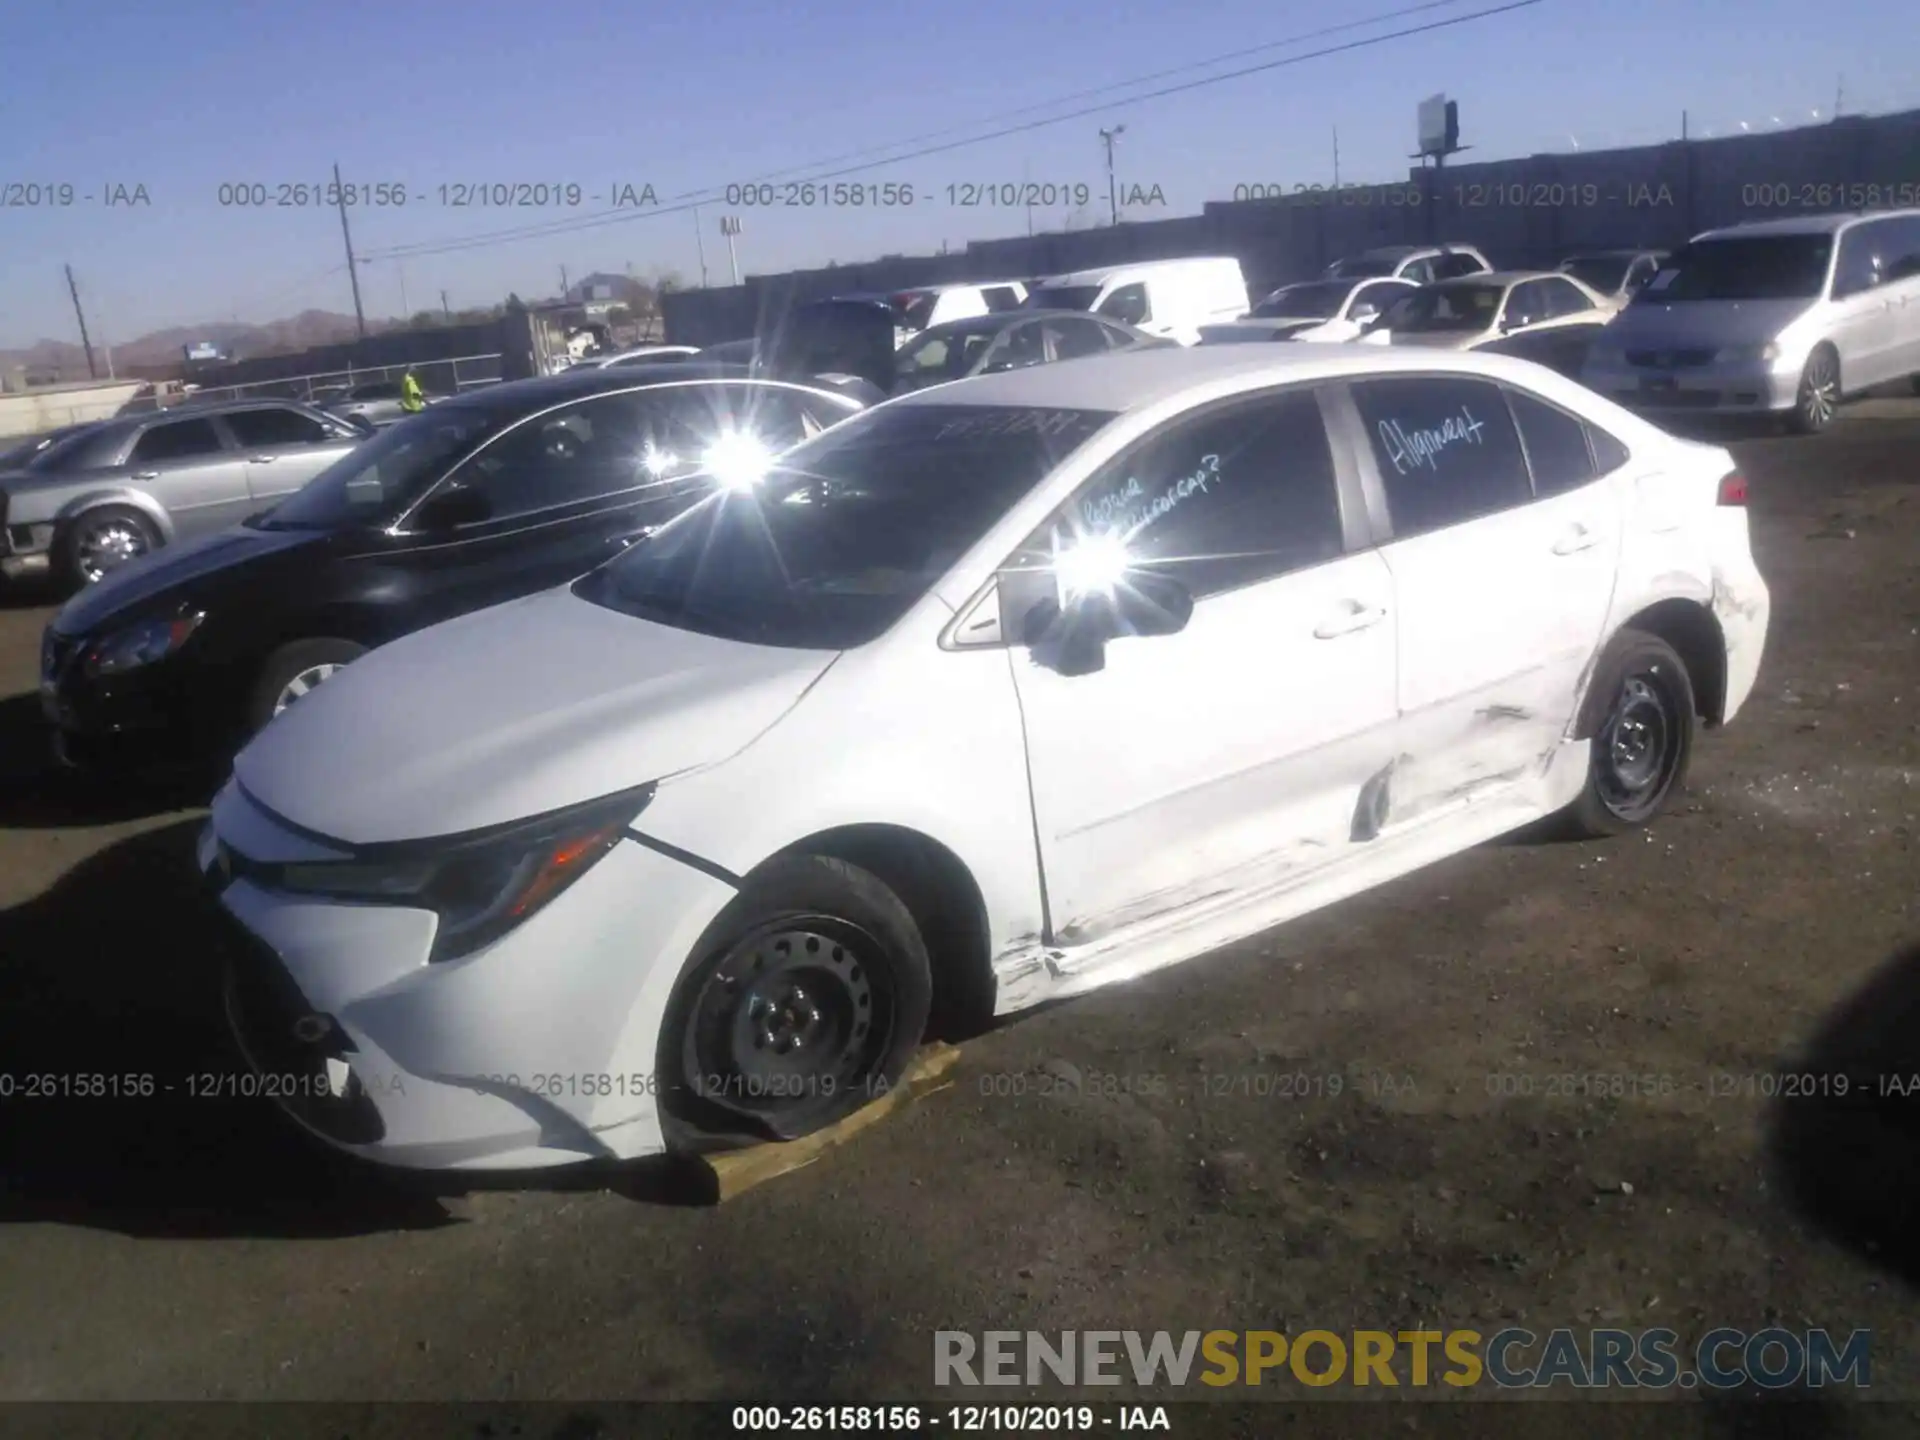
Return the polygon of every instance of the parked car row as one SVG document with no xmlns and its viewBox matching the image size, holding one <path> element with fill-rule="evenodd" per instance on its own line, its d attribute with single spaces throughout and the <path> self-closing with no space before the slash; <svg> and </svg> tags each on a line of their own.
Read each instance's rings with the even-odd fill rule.
<svg viewBox="0 0 1920 1440">
<path fill-rule="evenodd" d="M 1589 836 L 1644 826 L 1679 793 L 1698 726 L 1732 720 L 1751 691 L 1768 629 L 1769 593 L 1750 556 L 1741 482 L 1726 451 L 1672 437 L 1566 378 L 1508 357 L 1413 346 L 1131 344 L 916 388 L 866 408 L 831 387 L 714 373 L 698 360 L 517 382 L 444 403 L 373 438 L 264 516 L 195 545 L 137 559 L 67 604 L 46 633 L 46 708 L 68 738 L 176 723 L 189 740 L 253 731 L 214 801 L 198 860 L 237 940 L 227 999 L 236 1037 L 293 1118 L 330 1143 L 376 1161 L 424 1168 L 520 1168 L 799 1136 L 831 1123 L 899 1079 L 936 1006 L 976 1023 L 1182 961 L 1546 816 Z M 1094 315 L 1045 310 L 996 316 L 1000 341 Z M 552 1076 L 642 1076 L 634 1085 L 544 1084 Z"/>
</svg>

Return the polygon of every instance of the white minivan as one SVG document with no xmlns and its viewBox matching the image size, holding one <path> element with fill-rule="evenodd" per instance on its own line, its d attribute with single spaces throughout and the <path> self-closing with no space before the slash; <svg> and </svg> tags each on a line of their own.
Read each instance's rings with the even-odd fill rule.
<svg viewBox="0 0 1920 1440">
<path fill-rule="evenodd" d="M 1230 257 L 1193 257 L 1088 270 L 1057 276 L 1031 290 L 1026 302 L 1030 308 L 1083 310 L 1111 318 L 1152 334 L 1190 345 L 1199 342 L 1201 326 L 1238 320 L 1249 312 L 1248 289 L 1238 260 Z"/>
</svg>

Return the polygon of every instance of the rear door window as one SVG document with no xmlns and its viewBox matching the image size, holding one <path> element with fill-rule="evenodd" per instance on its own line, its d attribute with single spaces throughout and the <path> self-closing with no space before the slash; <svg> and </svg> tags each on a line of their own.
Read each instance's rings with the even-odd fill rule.
<svg viewBox="0 0 1920 1440">
<path fill-rule="evenodd" d="M 1435 531 L 1526 503 L 1533 497 L 1525 455 L 1505 398 L 1495 385 L 1482 381 L 1435 376 L 1362 381 L 1351 387 L 1383 484 L 1395 538 Z"/>
<path fill-rule="evenodd" d="M 228 412 L 223 418 L 242 448 L 265 448 L 330 443 L 338 437 L 318 419 L 295 410 L 278 407 Z"/>
</svg>

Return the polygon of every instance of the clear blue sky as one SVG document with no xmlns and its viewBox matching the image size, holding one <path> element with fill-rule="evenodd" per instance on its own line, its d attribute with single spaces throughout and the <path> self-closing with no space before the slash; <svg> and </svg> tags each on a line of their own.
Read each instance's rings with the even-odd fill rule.
<svg viewBox="0 0 1920 1440">
<path fill-rule="evenodd" d="M 123 340 L 163 326 L 276 318 L 309 307 L 352 310 L 337 216 L 324 208 L 254 211 L 219 206 L 222 182 L 325 183 L 336 159 L 349 181 L 398 181 L 426 202 L 353 214 L 359 252 L 593 214 L 604 206 L 512 211 L 440 208 L 441 184 L 571 181 L 590 194 L 651 183 L 662 199 L 984 121 L 1080 92 L 1400 8 L 1410 0 L 1363 0 L 1351 7 L 1297 0 L 1186 0 L 1178 5 L 983 0 L 939 6 L 870 0 L 512 3 L 129 3 L 18 4 L 3 25 L 6 82 L 0 89 L 0 183 L 71 183 L 80 194 L 143 184 L 149 207 L 0 208 L 0 347 L 77 337 L 61 266 L 72 263 L 98 337 Z M 1670 139 L 1685 108 L 1697 133 L 1826 116 L 1844 74 L 1846 109 L 1889 110 L 1920 104 L 1920 53 L 1912 0 L 1548 0 L 1527 9 L 1100 113 L 961 150 L 867 170 L 857 179 L 913 183 L 922 199 L 909 210 L 742 211 L 745 274 L 1025 232 L 1025 211 L 948 208 L 943 187 L 971 181 L 1087 183 L 1104 215 L 1105 175 L 1098 128 L 1124 122 L 1117 162 L 1122 188 L 1160 186 L 1169 204 L 1142 217 L 1188 213 L 1248 182 L 1328 182 L 1337 126 L 1343 181 L 1404 177 L 1418 98 L 1442 89 L 1458 99 L 1472 159 Z M 369 315 L 437 306 L 442 288 L 456 307 L 556 291 L 561 267 L 699 276 L 694 218 L 683 214 L 367 267 L 362 282 Z M 1463 0 L 1444 9 L 1302 43 L 1312 49 L 1499 4 Z M 717 206 L 701 212 L 708 269 L 715 284 L 730 277 Z"/>
</svg>

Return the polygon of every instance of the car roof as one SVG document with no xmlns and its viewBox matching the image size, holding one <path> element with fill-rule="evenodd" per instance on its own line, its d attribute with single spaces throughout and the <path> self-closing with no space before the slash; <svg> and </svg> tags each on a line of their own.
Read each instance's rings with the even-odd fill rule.
<svg viewBox="0 0 1920 1440">
<path fill-rule="evenodd" d="M 1871 219 L 1882 219 L 1895 216 L 1909 218 L 1920 216 L 1920 209 L 1905 209 L 1868 212 L 1846 212 L 1796 216 L 1745 223 L 1709 230 L 1693 237 L 1695 241 L 1729 238 L 1804 235 L 1831 235 L 1855 223 Z"/>
<path fill-rule="evenodd" d="M 1582 250 L 1570 253 L 1564 257 L 1562 264 L 1574 261 L 1596 259 L 1606 259 L 1647 255 L 1657 256 L 1667 254 L 1666 250 L 1656 247 L 1622 247 Z"/>
<path fill-rule="evenodd" d="M 1141 409 L 1220 382 L 1239 378 L 1285 384 L 1394 373 L 1447 371 L 1524 382 L 1538 367 L 1506 357 L 1408 347 L 1397 348 L 1343 343 L 1310 345 L 1153 347 L 1083 357 L 1064 364 L 1042 365 L 960 380 L 891 399 L 887 406 L 946 404 L 1119 412 Z"/>
<path fill-rule="evenodd" d="M 932 335 L 965 334 L 994 332 L 1014 325 L 1035 323 L 1061 313 L 1072 315 L 1081 312 L 1056 312 L 1016 309 L 967 317 L 934 325 L 921 332 L 921 336 Z"/>
<path fill-rule="evenodd" d="M 683 383 L 690 381 L 748 381 L 777 384 L 799 384 L 818 389 L 805 381 L 753 374 L 746 365 L 687 361 L 608 368 L 593 367 L 573 368 L 552 376 L 537 377 L 491 385 L 441 403 L 492 409 L 522 409 L 563 403 L 570 399 L 653 384 Z"/>
<path fill-rule="evenodd" d="M 1158 271 L 1180 266 L 1238 264 L 1238 260 L 1228 256 L 1187 256 L 1156 260 L 1144 260 L 1127 262 L 1057 274 L 1047 279 L 1042 288 L 1081 286 L 1101 283 L 1117 275 L 1139 271 Z"/>
<path fill-rule="evenodd" d="M 1450 278 L 1434 283 L 1435 287 L 1492 286 L 1508 287 L 1519 283 L 1544 279 L 1554 279 L 1565 280 L 1570 278 L 1557 271 L 1507 270 L 1482 272 Z"/>
</svg>

